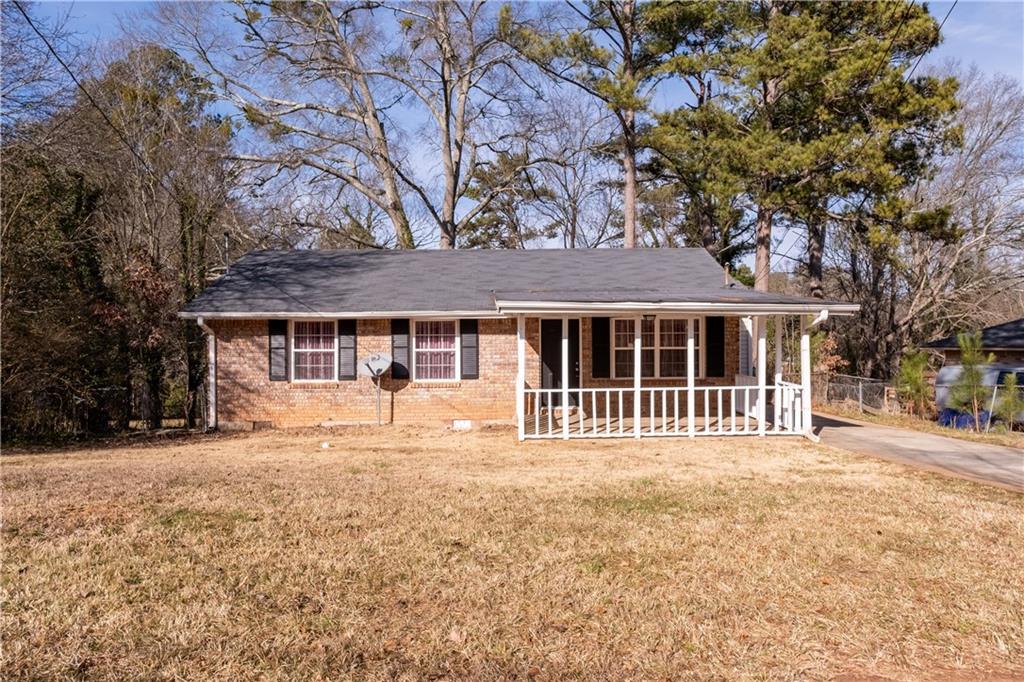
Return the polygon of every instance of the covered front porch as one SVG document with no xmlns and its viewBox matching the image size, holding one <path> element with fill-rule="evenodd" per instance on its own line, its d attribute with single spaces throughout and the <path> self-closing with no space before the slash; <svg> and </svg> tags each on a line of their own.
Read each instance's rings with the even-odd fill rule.
<svg viewBox="0 0 1024 682">
<path fill-rule="evenodd" d="M 529 312 L 520 312 L 514 304 L 498 302 L 502 311 L 515 311 L 517 334 L 516 414 L 519 439 L 734 436 L 798 435 L 811 438 L 811 333 L 830 314 L 826 306 L 816 310 L 808 305 L 777 306 L 770 311 L 724 306 L 650 306 L 633 310 L 611 309 L 600 304 L 563 305 L 564 311 L 540 310 L 534 301 Z M 799 375 L 799 382 L 784 380 L 783 333 L 788 321 L 790 329 L 799 328 L 799 356 L 786 358 L 788 370 Z M 775 336 L 773 373 L 769 375 L 769 326 Z M 610 340 L 606 356 L 598 343 L 606 333 Z M 610 372 L 597 371 L 607 362 Z"/>
</svg>

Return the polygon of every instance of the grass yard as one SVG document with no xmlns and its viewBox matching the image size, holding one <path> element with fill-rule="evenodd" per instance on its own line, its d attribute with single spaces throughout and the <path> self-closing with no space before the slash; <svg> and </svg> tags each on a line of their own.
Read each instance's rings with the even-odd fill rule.
<svg viewBox="0 0 1024 682">
<path fill-rule="evenodd" d="M 272 432 L 3 458 L 2 678 L 381 679 L 804 679 L 843 676 L 847 679 L 1010 679 L 1024 673 L 1024 496 L 996 488 L 911 470 L 795 440 L 697 439 L 517 444 L 508 429 L 460 433 L 391 427 L 320 432 Z"/>
</svg>

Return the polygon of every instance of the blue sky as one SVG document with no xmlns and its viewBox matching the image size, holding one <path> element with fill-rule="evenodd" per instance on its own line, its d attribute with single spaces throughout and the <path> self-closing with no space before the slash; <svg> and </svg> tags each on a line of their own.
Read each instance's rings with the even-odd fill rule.
<svg viewBox="0 0 1024 682">
<path fill-rule="evenodd" d="M 1024 81 L 1024 2 L 1016 0 L 994 2 L 990 0 L 959 0 L 944 28 L 944 43 L 926 59 L 925 63 L 940 63 L 948 59 L 956 59 L 966 64 L 975 63 L 985 72 L 1001 72 Z M 40 2 L 37 9 L 42 16 L 52 16 L 70 13 L 72 28 L 86 38 L 108 38 L 116 35 L 119 30 L 117 18 L 136 14 L 150 3 L 140 2 L 79 1 L 74 3 L 56 2 Z M 941 20 L 952 6 L 952 2 L 928 2 L 931 13 Z"/>
</svg>

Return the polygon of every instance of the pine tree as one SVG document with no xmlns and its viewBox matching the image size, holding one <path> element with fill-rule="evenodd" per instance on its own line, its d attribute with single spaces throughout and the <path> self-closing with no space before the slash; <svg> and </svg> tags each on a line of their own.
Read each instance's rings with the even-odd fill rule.
<svg viewBox="0 0 1024 682">
<path fill-rule="evenodd" d="M 997 407 L 997 415 L 1006 422 L 1009 430 L 1013 430 L 1016 420 L 1016 416 L 1024 411 L 1024 393 L 1018 383 L 1016 374 L 1009 373 L 1004 377 L 1004 382 L 1000 388 L 1002 394 Z"/>
<path fill-rule="evenodd" d="M 947 139 L 946 119 L 955 108 L 955 81 L 905 76 L 918 58 L 939 44 L 938 24 L 923 6 L 910 2 L 809 3 L 764 0 L 746 3 L 670 3 L 650 11 L 648 49 L 666 52 L 663 69 L 680 80 L 688 103 L 660 119 L 650 138 L 685 185 L 702 194 L 707 206 L 727 206 L 720 193 L 744 195 L 755 207 L 755 288 L 767 289 L 774 223 L 778 218 L 820 219 L 835 198 L 845 198 L 859 205 L 869 198 L 889 199 L 925 170 L 934 148 Z M 686 159 L 714 159 L 712 172 Z"/>
<path fill-rule="evenodd" d="M 995 356 L 990 353 L 986 356 L 982 349 L 982 337 L 980 332 L 963 332 L 957 337 L 960 354 L 961 371 L 950 390 L 950 405 L 957 410 L 970 410 L 974 418 L 975 430 L 981 432 L 981 412 L 986 399 L 991 393 L 991 388 L 984 384 L 984 366 L 995 361 Z"/>
<path fill-rule="evenodd" d="M 920 417 L 924 416 L 931 389 L 925 376 L 925 372 L 928 367 L 928 354 L 919 350 L 912 350 L 904 355 L 900 364 L 896 385 L 900 398 L 911 407 L 911 413 Z"/>
</svg>

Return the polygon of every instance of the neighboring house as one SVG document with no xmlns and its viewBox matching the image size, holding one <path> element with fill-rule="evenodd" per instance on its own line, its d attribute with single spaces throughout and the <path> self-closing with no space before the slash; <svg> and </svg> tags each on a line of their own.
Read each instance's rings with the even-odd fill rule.
<svg viewBox="0 0 1024 682">
<path fill-rule="evenodd" d="M 991 353 L 995 355 L 997 363 L 1013 365 L 1024 365 L 1024 318 L 985 328 L 982 331 L 982 349 L 985 354 Z M 941 351 L 944 355 L 944 365 L 955 365 L 960 363 L 960 353 L 956 334 L 925 344 L 924 347 Z"/>
<path fill-rule="evenodd" d="M 854 314 L 858 306 L 751 290 L 733 281 L 704 249 L 599 250 L 269 251 L 248 253 L 184 309 L 181 317 L 192 318 L 207 332 L 210 345 L 209 422 L 221 428 L 249 428 L 262 423 L 280 427 L 369 422 L 376 420 L 373 380 L 358 375 L 357 361 L 373 353 L 388 353 L 394 361 L 381 383 L 386 395 L 383 415 L 388 422 L 455 421 L 517 423 L 519 439 L 659 435 L 810 434 L 810 329 L 831 314 Z M 802 381 L 798 384 L 767 376 L 766 318 L 802 315 Z"/>
</svg>

